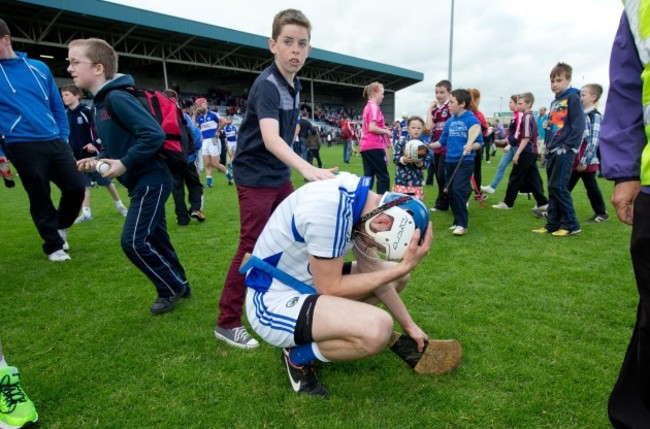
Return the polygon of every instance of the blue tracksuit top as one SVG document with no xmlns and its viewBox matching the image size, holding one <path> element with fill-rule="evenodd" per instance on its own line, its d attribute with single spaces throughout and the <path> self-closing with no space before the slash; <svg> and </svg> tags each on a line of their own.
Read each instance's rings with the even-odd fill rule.
<svg viewBox="0 0 650 429">
<path fill-rule="evenodd" d="M 50 140 L 61 139 L 67 142 L 69 134 L 69 124 L 63 103 L 56 84 L 48 67 L 43 62 L 27 58 L 26 53 L 16 52 L 17 58 L 0 59 L 0 134 L 5 136 L 6 143 Z"/>
</svg>

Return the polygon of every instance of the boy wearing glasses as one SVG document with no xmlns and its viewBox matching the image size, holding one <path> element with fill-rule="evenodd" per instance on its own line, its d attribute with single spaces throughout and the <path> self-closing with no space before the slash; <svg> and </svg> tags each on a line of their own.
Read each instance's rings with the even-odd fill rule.
<svg viewBox="0 0 650 429">
<path fill-rule="evenodd" d="M 67 141 L 69 136 L 68 120 L 57 86 L 47 65 L 39 61 L 28 59 L 25 53 L 13 51 L 11 40 L 11 33 L 6 22 L 0 19 L 0 92 L 0 134 L 5 136 L 7 156 L 16 169 L 30 201 L 30 212 L 37 230 L 44 242 L 42 247 L 50 261 L 63 261 L 71 259 L 68 254 L 67 231 L 77 217 L 84 197 L 85 185 L 83 177 L 75 168 L 75 161 Z M 61 190 L 61 198 L 57 209 L 52 201 L 50 193 L 50 180 Z"/>
<path fill-rule="evenodd" d="M 117 178 L 129 191 L 130 203 L 121 237 L 122 250 L 130 260 L 153 284 L 157 292 L 157 297 L 150 310 L 154 315 L 168 312 L 184 297 L 189 297 L 190 289 L 184 270 L 169 239 L 165 218 L 165 204 L 172 191 L 172 176 L 164 161 L 157 154 L 165 139 L 165 133 L 155 119 L 133 95 L 126 91 L 127 87 L 135 86 L 132 76 L 117 73 L 118 56 L 115 50 L 106 41 L 99 39 L 77 39 L 70 42 L 68 54 L 70 64 L 68 70 L 76 86 L 90 91 L 94 96 L 95 127 L 104 145 L 100 159 L 111 167 L 102 175 L 108 179 Z M 80 171 L 89 172 L 94 171 L 98 160 L 94 158 L 86 158 L 76 162 Z M 105 106 L 109 100 L 111 107 L 110 115 Z"/>
</svg>

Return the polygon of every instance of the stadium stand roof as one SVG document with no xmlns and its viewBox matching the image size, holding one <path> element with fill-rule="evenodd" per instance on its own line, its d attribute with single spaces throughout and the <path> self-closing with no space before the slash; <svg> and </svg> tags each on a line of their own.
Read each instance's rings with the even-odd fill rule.
<svg viewBox="0 0 650 429">
<path fill-rule="evenodd" d="M 181 74 L 185 78 L 198 81 L 210 79 L 226 85 L 230 82 L 252 81 L 272 60 L 266 37 L 98 0 L 0 0 L 1 15 L 10 25 L 15 50 L 27 52 L 31 58 L 48 55 L 54 58 L 45 57 L 55 76 L 65 76 L 67 45 L 72 39 L 94 37 L 103 38 L 113 45 L 120 54 L 120 70 L 135 70 L 153 75 L 163 73 L 164 84 L 168 86 L 168 77 Z M 333 93 L 343 98 L 360 96 L 360 88 L 375 80 L 382 82 L 387 92 L 395 92 L 423 80 L 423 73 L 314 48 L 300 74 L 300 80 L 313 82 L 314 90 L 320 93 Z"/>
</svg>

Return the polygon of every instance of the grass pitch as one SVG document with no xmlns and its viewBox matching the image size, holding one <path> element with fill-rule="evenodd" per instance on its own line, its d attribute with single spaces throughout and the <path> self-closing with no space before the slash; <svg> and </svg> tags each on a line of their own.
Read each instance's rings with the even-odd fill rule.
<svg viewBox="0 0 650 429">
<path fill-rule="evenodd" d="M 419 376 L 389 351 L 362 361 L 319 365 L 319 377 L 332 394 L 329 400 L 300 397 L 292 392 L 277 349 L 265 344 L 255 351 L 236 350 L 215 339 L 212 331 L 217 315 L 217 304 L 228 266 L 237 246 L 239 225 L 236 192 L 223 177 L 215 177 L 215 188 L 206 189 L 206 223 L 176 226 L 171 198 L 167 205 L 168 230 L 193 287 L 193 296 L 168 315 L 152 316 L 148 310 L 155 297 L 152 285 L 127 260 L 118 244 L 122 220 L 105 190 L 92 189 L 93 221 L 74 226 L 69 233 L 72 261 L 52 264 L 41 251 L 41 242 L 31 221 L 24 189 L 0 189 L 3 250 L 0 259 L 0 332 L 9 364 L 20 367 L 24 387 L 38 408 L 41 429 L 93 428 L 525 428 L 609 428 L 605 406 L 623 358 L 635 317 L 637 297 L 628 249 L 630 228 L 618 222 L 610 209 L 611 220 L 599 225 L 587 222 L 592 213 L 581 183 L 573 195 L 583 234 L 562 238 L 534 235 L 530 231 L 544 224 L 530 214 L 535 202 L 520 195 L 512 211 L 500 211 L 470 202 L 469 235 L 455 238 L 449 230 L 451 213 L 433 213 L 434 243 L 427 259 L 415 270 L 403 298 L 417 323 L 432 337 L 458 339 L 464 350 L 463 364 L 454 372 L 442 377 Z M 349 166 L 342 163 L 341 147 L 320 150 L 326 166 L 345 166 L 347 171 L 362 174 L 361 158 L 353 158 Z M 503 199 L 508 176 L 487 202 L 491 205 Z M 497 159 L 483 166 L 484 184 L 493 177 Z M 430 186 L 424 190 L 428 206 L 432 205 L 437 191 Z M 606 201 L 611 195 L 612 183 L 601 181 Z M 294 174 L 294 185 L 303 185 L 303 179 Z M 126 189 L 118 187 L 127 204 Z"/>
</svg>

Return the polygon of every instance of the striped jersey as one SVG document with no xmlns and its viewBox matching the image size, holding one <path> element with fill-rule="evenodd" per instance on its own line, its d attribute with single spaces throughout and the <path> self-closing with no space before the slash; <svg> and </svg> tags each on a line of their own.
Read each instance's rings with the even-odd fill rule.
<svg viewBox="0 0 650 429">
<path fill-rule="evenodd" d="M 236 143 L 237 141 L 237 133 L 238 131 L 236 126 L 232 124 L 227 124 L 223 129 L 223 131 L 225 135 L 226 141 L 229 143 Z"/>
<path fill-rule="evenodd" d="M 339 258 L 351 251 L 353 227 L 360 217 L 372 180 L 368 177 L 361 178 L 349 173 L 341 173 L 332 179 L 308 183 L 295 191 L 276 208 L 257 241 L 252 254 L 307 285 L 314 287 L 309 261 L 309 255 L 324 258 Z M 259 291 L 267 291 L 271 285 L 271 277 L 254 268 L 248 273 L 246 285 Z M 271 291 L 289 290 L 289 286 L 274 281 Z"/>
<path fill-rule="evenodd" d="M 196 119 L 197 124 L 201 132 L 202 138 L 203 140 L 212 138 L 214 137 L 219 126 L 220 119 L 217 113 L 209 110 L 205 114 L 198 116 Z"/>
</svg>

